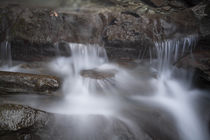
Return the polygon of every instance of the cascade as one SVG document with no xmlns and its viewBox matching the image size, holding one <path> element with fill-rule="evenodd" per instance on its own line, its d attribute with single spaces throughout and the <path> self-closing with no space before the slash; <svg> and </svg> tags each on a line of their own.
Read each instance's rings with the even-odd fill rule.
<svg viewBox="0 0 210 140">
<path fill-rule="evenodd" d="M 12 66 L 12 61 L 11 50 L 11 46 L 10 42 L 6 41 L 2 42 L 1 41 L 0 48 L 0 53 L 1 51 L 0 56 L 0 61 L 1 63 L 0 64 L 5 67 L 9 67 Z"/>
</svg>

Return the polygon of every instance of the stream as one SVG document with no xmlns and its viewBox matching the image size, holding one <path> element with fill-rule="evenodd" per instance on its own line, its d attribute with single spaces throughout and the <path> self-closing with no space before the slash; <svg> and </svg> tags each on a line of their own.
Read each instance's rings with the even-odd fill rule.
<svg viewBox="0 0 210 140">
<path fill-rule="evenodd" d="M 190 35 L 183 38 L 156 42 L 151 55 L 149 59 L 141 59 L 135 60 L 135 66 L 131 68 L 121 66 L 109 60 L 103 47 L 96 45 L 69 43 L 69 49 L 71 53 L 71 57 L 64 57 L 60 56 L 46 63 L 44 68 L 47 73 L 53 74 L 62 78 L 63 80 L 61 89 L 58 91 L 62 96 L 55 98 L 45 96 L 29 95 L 24 94 L 0 97 L 7 102 L 28 105 L 51 113 L 64 115 L 65 117 L 57 118 L 57 122 L 60 126 L 53 126 L 58 127 L 57 131 L 61 131 L 63 137 L 60 139 L 83 140 L 106 140 L 161 140 L 209 140 L 208 128 L 200 113 L 201 107 L 200 99 L 205 97 L 209 101 L 209 97 L 207 91 L 203 91 L 193 87 L 192 82 L 193 72 L 176 68 L 173 64 L 179 58 L 185 55 L 186 52 L 191 52 L 192 48 L 196 45 L 197 35 Z M 4 64 L 0 70 L 9 71 L 39 73 L 35 70 L 30 71 L 22 68 L 12 62 L 9 52 L 9 43 L 0 44 L 5 46 L 4 50 L 3 61 L 7 61 L 8 66 Z M 46 133 L 53 133 L 50 128 Z M 56 135 L 53 139 L 59 139 Z M 94 72 L 100 75 L 95 76 Z"/>
</svg>

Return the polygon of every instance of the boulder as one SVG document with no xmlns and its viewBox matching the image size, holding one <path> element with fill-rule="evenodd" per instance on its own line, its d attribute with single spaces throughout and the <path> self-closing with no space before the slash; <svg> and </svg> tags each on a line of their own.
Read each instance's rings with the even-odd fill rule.
<svg viewBox="0 0 210 140">
<path fill-rule="evenodd" d="M 141 14 L 129 12 L 121 12 L 105 29 L 102 35 L 106 50 L 108 55 L 110 59 L 119 58 L 125 58 L 136 59 L 146 50 L 155 46 L 154 42 L 160 42 L 164 40 L 168 40 L 172 39 L 177 38 L 177 39 L 185 37 L 187 35 L 194 35 L 198 34 L 199 30 L 198 21 L 191 10 L 187 9 L 186 10 L 179 12 L 166 15 L 158 14 L 157 13 L 153 14 Z M 149 57 L 149 51 L 148 51 L 147 57 Z"/>
<path fill-rule="evenodd" d="M 0 9 L 0 42 L 7 40 L 11 45 L 11 51 L 13 60 L 36 61 L 45 60 L 47 56 L 50 58 L 59 55 L 70 56 L 68 45 L 60 45 L 60 42 L 91 43 L 103 45 L 104 44 L 108 54 L 111 59 L 120 58 L 124 57 L 129 58 L 136 59 L 145 48 L 154 47 L 154 43 L 152 42 L 166 40 L 172 38 L 183 38 L 182 34 L 196 34 L 198 31 L 198 24 L 193 12 L 189 9 L 185 9 L 181 11 L 167 5 L 164 5 L 160 8 L 153 8 L 141 1 L 119 1 L 111 0 L 108 2 L 100 1 L 92 1 L 86 5 L 85 2 L 79 1 L 79 9 L 69 8 L 35 8 L 31 7 L 27 8 L 19 6 L 2 6 Z M 59 47 L 60 53 L 57 52 Z M 161 0 L 163 4 L 165 0 Z"/>
<path fill-rule="evenodd" d="M 66 45 L 62 42 L 69 42 L 92 43 L 100 43 L 100 33 L 102 32 L 104 24 L 100 15 L 100 11 L 96 12 L 86 11 L 77 12 L 74 10 L 59 9 L 45 8 L 32 8 L 34 7 L 27 8 L 19 6 L 7 6 L 5 7 L 0 7 L 0 42 L 8 41 L 11 45 L 11 51 L 13 60 L 36 61 L 45 60 L 47 56 L 49 58 L 57 56 L 59 52 L 59 54 L 65 56 L 69 56 L 69 50 L 68 45 Z"/>
<path fill-rule="evenodd" d="M 18 130 L 30 128 L 31 129 L 39 129 L 45 127 L 49 122 L 52 118 L 52 115 L 43 111 L 37 110 L 27 106 L 11 104 L 1 104 L 0 107 L 0 132 L 7 131 L 18 131 Z"/>
<path fill-rule="evenodd" d="M 45 75 L 30 74 L 24 73 L 10 72 L 0 71 L 0 90 L 7 93 L 32 93 L 37 92 L 41 94 L 47 94 L 57 90 L 60 86 L 60 84 L 59 79 L 53 76 Z"/>
</svg>

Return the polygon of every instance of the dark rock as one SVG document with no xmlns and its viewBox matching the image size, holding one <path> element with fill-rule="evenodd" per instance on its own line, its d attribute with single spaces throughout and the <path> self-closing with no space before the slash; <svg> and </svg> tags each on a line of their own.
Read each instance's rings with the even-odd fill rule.
<svg viewBox="0 0 210 140">
<path fill-rule="evenodd" d="M 9 72 L 5 72 L 1 71 L 0 74 L 0 87 L 1 91 L 13 93 L 13 92 L 18 93 L 25 93 L 38 92 L 43 94 L 44 93 L 49 93 L 58 89 L 60 86 L 59 80 L 55 77 L 53 76 L 43 75 L 29 74 L 25 73 Z"/>
<path fill-rule="evenodd" d="M 132 68 L 130 69 L 137 67 L 137 64 L 134 60 L 130 59 L 120 59 L 112 61 L 117 64 L 121 67 L 126 68 Z"/>
<path fill-rule="evenodd" d="M 50 58 L 58 55 L 55 43 L 64 42 L 89 43 L 104 44 L 109 57 L 112 59 L 125 57 L 128 58 L 136 59 L 145 48 L 154 47 L 154 42 L 175 38 L 181 38 L 187 34 L 196 34 L 198 31 L 198 27 L 197 22 L 191 9 L 186 9 L 182 11 L 171 12 L 171 9 L 169 10 L 162 8 L 163 12 L 159 9 L 163 14 L 158 13 L 158 10 L 146 5 L 140 1 L 138 2 L 134 0 L 130 1 L 114 1 L 110 0 L 111 3 L 118 3 L 115 5 L 104 6 L 99 3 L 91 3 L 95 6 L 86 7 L 82 6 L 76 10 L 61 8 L 56 9 L 50 8 L 26 8 L 15 6 L 4 7 L 0 8 L 0 25 L 2 26 L 0 30 L 0 41 L 8 40 L 11 44 L 12 58 L 16 60 L 33 61 L 37 61 L 44 60 L 49 57 Z M 60 45 L 58 46 L 61 50 L 60 55 L 69 56 L 70 54 L 68 47 Z M 164 4 L 163 4 L 165 0 L 162 0 L 160 5 L 167 6 L 168 1 Z"/>
<path fill-rule="evenodd" d="M 194 6 L 202 2 L 202 1 L 206 1 L 204 0 L 183 0 L 190 6 Z"/>
<path fill-rule="evenodd" d="M 46 57 L 52 57 L 57 55 L 57 50 L 56 43 L 63 42 L 65 41 L 69 42 L 92 43 L 100 43 L 100 33 L 102 32 L 104 24 L 100 15 L 100 11 L 98 12 L 85 11 L 77 12 L 68 10 L 58 9 L 57 10 L 48 8 L 26 8 L 17 6 L 13 7 L 9 6 L 10 7 L 1 7 L 0 10 L 1 15 L 0 18 L 0 35 L 0 43 L 6 40 L 11 43 L 12 58 L 16 60 L 32 61 L 36 61 L 46 59 Z M 61 55 L 68 56 L 70 55 L 67 47 L 61 43 L 59 45 Z"/>
<path fill-rule="evenodd" d="M 199 29 L 198 22 L 196 18 L 191 10 L 183 10 L 185 11 L 169 14 L 170 15 L 150 14 L 146 14 L 138 16 L 133 16 L 133 14 L 129 14 L 121 13 L 106 27 L 103 33 L 103 39 L 105 43 L 105 47 L 107 50 L 108 56 L 111 56 L 113 59 L 115 54 L 119 59 L 119 54 L 121 54 L 121 51 L 127 53 L 123 53 L 124 57 L 127 58 L 137 59 L 141 52 L 154 46 L 154 42 L 158 42 L 164 40 L 168 40 L 176 38 L 181 38 L 186 35 L 193 34 L 198 34 Z M 113 53 L 117 50 L 116 54 Z"/>
<path fill-rule="evenodd" d="M 52 116 L 49 114 L 43 111 L 37 110 L 27 106 L 10 104 L 3 104 L 1 105 L 0 106 L 0 132 L 7 131 L 17 131 L 23 129 L 29 128 L 34 129 L 39 129 L 46 126 L 49 122 Z"/>
<path fill-rule="evenodd" d="M 37 61 L 44 61 L 49 60 L 54 57 L 59 56 L 70 56 L 70 51 L 69 47 L 67 43 L 65 45 L 61 42 L 62 43 L 53 43 L 55 42 L 47 43 L 41 43 L 31 42 L 26 40 L 20 39 L 13 39 L 15 40 L 11 41 L 11 55 L 13 60 L 19 60 L 28 62 Z"/>
<path fill-rule="evenodd" d="M 190 69 L 188 68 L 196 69 L 197 71 L 196 75 L 201 79 L 203 79 L 207 81 L 208 82 L 210 82 L 210 52 L 208 51 L 200 51 L 196 52 L 192 53 L 194 54 L 188 55 L 179 60 L 176 64 L 176 66 L 181 68 L 185 68 Z"/>
<path fill-rule="evenodd" d="M 173 0 L 175 1 L 170 1 L 169 5 L 173 7 L 179 8 L 183 8 L 187 7 L 185 3 L 181 1 Z"/>
<path fill-rule="evenodd" d="M 166 6 L 162 7 L 162 9 L 167 10 L 167 11 L 171 9 L 171 7 L 169 6 Z"/>
<path fill-rule="evenodd" d="M 150 0 L 155 6 L 160 7 L 168 4 L 166 3 L 169 1 L 165 0 Z"/>
<path fill-rule="evenodd" d="M 115 76 L 116 72 L 117 71 L 112 69 L 110 70 L 111 69 L 105 70 L 95 69 L 92 69 L 88 70 L 83 70 L 80 72 L 81 76 L 88 78 L 95 79 L 102 79 L 111 78 Z"/>
<path fill-rule="evenodd" d="M 199 44 L 199 48 L 209 49 L 210 41 L 210 25 L 209 27 L 210 19 L 210 4 L 206 3 L 202 4 L 201 4 L 194 7 L 192 9 L 195 14 L 199 20 L 200 24 L 199 23 L 200 36 L 198 44 Z"/>
</svg>

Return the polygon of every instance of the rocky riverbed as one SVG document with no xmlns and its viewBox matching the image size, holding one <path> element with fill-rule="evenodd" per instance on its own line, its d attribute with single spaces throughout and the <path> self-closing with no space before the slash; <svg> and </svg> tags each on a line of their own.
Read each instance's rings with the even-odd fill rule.
<svg viewBox="0 0 210 140">
<path fill-rule="evenodd" d="M 65 140 L 69 139 L 76 140 L 107 140 L 111 139 L 128 140 L 181 140 L 185 138 L 178 124 L 180 123 L 179 116 L 173 114 L 176 109 L 171 103 L 170 109 L 162 107 L 166 101 L 159 103 L 155 98 L 147 101 L 146 97 L 152 97 L 154 91 L 159 92 L 159 86 L 163 82 L 171 97 L 176 97 L 170 87 L 170 80 L 182 77 L 182 71 L 195 71 L 193 84 L 201 89 L 202 93 L 195 102 L 199 111 L 195 111 L 202 119 L 201 123 L 204 127 L 198 127 L 205 135 L 204 140 L 208 140 L 210 133 L 210 114 L 207 109 L 209 105 L 210 61 L 210 30 L 209 26 L 210 20 L 210 4 L 208 0 L 105 0 L 68 0 L 45 2 L 31 0 L 27 2 L 23 1 L 16 1 L 10 2 L 3 0 L 0 4 L 0 118 L 0 139 L 9 140 Z M 165 82 L 160 76 L 158 66 L 163 66 L 169 61 L 157 62 L 167 59 L 171 59 L 173 65 L 174 77 Z M 191 89 L 186 92 L 192 93 L 193 100 L 197 92 Z M 160 47 L 170 46 L 172 51 Z M 180 91 L 185 90 L 178 86 L 183 81 L 176 85 Z M 192 128 L 192 137 L 197 134 Z M 80 95 L 71 97 L 67 94 Z M 177 102 L 183 104 L 183 109 L 186 104 L 182 102 Z M 188 99 L 183 101 L 188 103 Z"/>
</svg>

